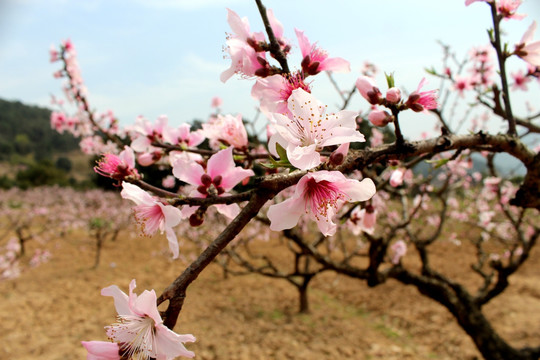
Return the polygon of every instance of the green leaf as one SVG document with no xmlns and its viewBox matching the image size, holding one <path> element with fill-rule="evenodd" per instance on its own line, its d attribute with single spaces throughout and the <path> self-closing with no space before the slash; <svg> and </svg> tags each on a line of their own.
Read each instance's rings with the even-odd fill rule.
<svg viewBox="0 0 540 360">
<path fill-rule="evenodd" d="M 439 160 L 426 160 L 426 163 L 433 164 L 435 164 L 434 168 L 436 169 L 440 168 L 440 167 L 445 165 L 451 159 L 441 159 Z"/>
<path fill-rule="evenodd" d="M 276 141 L 276 150 L 281 160 L 286 160 L 288 161 L 287 153 L 285 149 L 278 143 Z"/>
<path fill-rule="evenodd" d="M 389 74 L 387 74 L 385 73 L 386 80 L 387 82 L 388 88 L 392 88 L 396 86 L 395 85 L 394 77 L 393 73 Z"/>
</svg>

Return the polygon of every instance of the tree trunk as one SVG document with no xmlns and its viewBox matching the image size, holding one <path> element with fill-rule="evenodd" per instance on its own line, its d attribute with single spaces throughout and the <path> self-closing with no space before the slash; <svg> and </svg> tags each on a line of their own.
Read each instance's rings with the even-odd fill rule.
<svg viewBox="0 0 540 360">
<path fill-rule="evenodd" d="M 454 316 L 463 330 L 470 336 L 479 351 L 486 360 L 538 360 L 540 357 L 540 347 L 517 349 L 508 344 L 493 328 L 482 312 L 481 305 L 475 302 L 473 297 L 468 293 L 464 287 L 450 282 L 440 275 L 432 275 L 428 274 L 420 275 L 413 274 L 407 271 L 399 271 L 391 276 L 404 284 L 413 285 L 424 295 L 438 302 L 446 307 Z"/>
</svg>

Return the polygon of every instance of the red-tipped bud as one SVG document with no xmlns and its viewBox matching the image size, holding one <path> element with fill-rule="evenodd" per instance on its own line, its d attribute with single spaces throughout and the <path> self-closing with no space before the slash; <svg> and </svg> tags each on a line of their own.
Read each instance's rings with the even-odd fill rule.
<svg viewBox="0 0 540 360">
<path fill-rule="evenodd" d="M 225 191 L 223 187 L 218 186 L 217 188 L 216 186 L 217 194 L 219 195 L 223 194 Z"/>
<path fill-rule="evenodd" d="M 203 174 L 201 177 L 201 181 L 204 186 L 207 187 L 211 185 L 212 183 L 212 178 L 207 174 Z"/>
<path fill-rule="evenodd" d="M 208 194 L 207 187 L 201 185 L 197 187 L 197 191 L 202 194 L 206 195 Z"/>
<path fill-rule="evenodd" d="M 304 71 L 305 73 L 308 67 L 311 62 L 311 59 L 309 55 L 306 55 L 303 59 L 301 63 L 301 66 Z"/>
<path fill-rule="evenodd" d="M 221 175 L 217 175 L 213 180 L 213 184 L 217 187 L 221 184 L 222 180 L 222 176 Z"/>
<path fill-rule="evenodd" d="M 257 69 L 254 73 L 255 75 L 262 78 L 268 77 L 270 74 L 270 69 L 266 67 L 265 67 Z"/>
<path fill-rule="evenodd" d="M 315 75 L 319 73 L 320 72 L 318 69 L 320 64 L 321 63 L 316 61 L 311 63 L 310 63 L 305 72 L 306 72 L 307 75 Z"/>
<path fill-rule="evenodd" d="M 189 222 L 191 226 L 196 227 L 202 225 L 204 221 L 204 214 L 200 214 L 197 212 L 196 212 L 189 217 Z"/>
<path fill-rule="evenodd" d="M 258 58 L 256 58 L 259 64 L 264 67 L 268 67 L 268 62 L 263 57 L 259 56 L 256 57 Z"/>
<path fill-rule="evenodd" d="M 256 52 L 260 52 L 264 51 L 258 42 L 252 38 L 247 38 L 246 43 L 251 46 Z"/>
</svg>

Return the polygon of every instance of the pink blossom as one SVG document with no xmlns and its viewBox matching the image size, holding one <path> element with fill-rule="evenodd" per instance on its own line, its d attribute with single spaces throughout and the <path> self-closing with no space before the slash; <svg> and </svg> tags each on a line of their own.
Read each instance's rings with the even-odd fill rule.
<svg viewBox="0 0 540 360">
<path fill-rule="evenodd" d="M 121 360 L 120 353 L 120 349 L 117 343 L 98 341 L 89 341 L 91 342 L 81 341 L 82 345 L 86 348 L 87 352 L 87 360 Z"/>
<path fill-rule="evenodd" d="M 222 105 L 223 101 L 220 97 L 216 96 L 217 97 L 213 97 L 211 103 L 211 107 L 216 108 L 216 109 L 220 107 Z"/>
<path fill-rule="evenodd" d="M 375 128 L 372 128 L 371 131 L 372 133 L 370 139 L 370 145 L 373 147 L 375 147 L 383 144 L 384 134 L 379 130 Z"/>
<path fill-rule="evenodd" d="M 471 4 L 475 2 L 488 2 L 488 3 L 492 1 L 490 0 L 466 0 L 465 2 L 465 6 L 469 6 Z"/>
<path fill-rule="evenodd" d="M 129 146 L 125 146 L 123 151 L 118 156 L 110 153 L 106 154 L 98 161 L 98 165 L 94 167 L 94 171 L 100 175 L 112 178 L 116 180 L 124 180 L 126 177 L 130 176 L 136 179 L 141 178 L 135 166 L 135 156 L 133 151 Z"/>
<path fill-rule="evenodd" d="M 519 44 L 518 43 L 515 47 L 514 53 L 530 64 L 536 67 L 540 67 L 540 41 L 533 42 L 533 37 L 537 27 L 536 21 L 533 21 L 532 23 L 524 34 Z"/>
<path fill-rule="evenodd" d="M 370 205 L 369 205 L 362 209 L 358 206 L 352 211 L 350 216 L 347 222 L 348 227 L 355 236 L 360 235 L 363 231 L 369 234 L 373 234 L 375 229 L 377 211 Z"/>
<path fill-rule="evenodd" d="M 315 75 L 322 71 L 343 72 L 350 72 L 350 66 L 349 62 L 341 58 L 329 58 L 327 52 L 319 47 L 315 44 L 311 44 L 308 38 L 304 34 L 304 32 L 297 29 L 295 30 L 303 59 L 301 63 L 303 72 L 306 76 L 311 75 Z"/>
<path fill-rule="evenodd" d="M 411 93 L 406 103 L 411 110 L 418 112 L 432 109 L 436 109 L 438 105 L 436 100 L 437 100 L 436 90 L 432 90 L 420 92 L 420 90 L 426 82 L 426 80 L 424 77 L 419 84 L 417 90 Z"/>
<path fill-rule="evenodd" d="M 169 189 L 174 187 L 176 182 L 174 177 L 173 175 L 169 175 L 162 179 L 162 186 Z"/>
<path fill-rule="evenodd" d="M 312 93 L 309 84 L 306 84 L 302 73 L 296 73 L 286 77 L 278 74 L 263 78 L 259 78 L 253 87 L 251 93 L 252 97 L 260 101 L 261 105 L 260 108 L 265 113 L 279 113 L 290 117 L 292 115 L 287 107 L 289 98 L 295 89 L 301 88 L 307 92 Z"/>
<path fill-rule="evenodd" d="M 195 337 L 190 334 L 180 335 L 169 329 L 164 325 L 156 305 L 157 296 L 154 290 L 146 290 L 138 296 L 133 291 L 137 283 L 133 279 L 129 286 L 129 297 L 114 284 L 101 290 L 103 296 L 113 296 L 115 307 L 118 313 L 118 322 L 106 327 L 108 337 L 120 345 L 123 355 L 128 357 L 146 359 L 150 358 L 163 359 L 172 359 L 179 356 L 193 358 L 196 354 L 186 349 L 183 343 L 196 341 Z"/>
<path fill-rule="evenodd" d="M 234 11 L 227 9 L 228 13 L 227 20 L 233 32 L 227 39 L 227 50 L 231 59 L 231 64 L 230 68 L 223 72 L 220 77 L 221 81 L 225 82 L 236 73 L 241 74 L 248 77 L 253 76 L 265 77 L 269 75 L 271 70 L 264 51 L 260 44 L 266 40 L 263 32 L 251 33 L 248 19 L 239 17 Z M 282 50 L 285 54 L 290 50 L 290 46 L 283 37 L 283 27 L 275 18 L 271 9 L 267 9 L 267 14 L 273 31 Z"/>
<path fill-rule="evenodd" d="M 366 76 L 360 76 L 356 81 L 356 87 L 360 93 L 371 105 L 376 105 L 380 104 L 382 99 L 382 95 L 373 78 Z"/>
<path fill-rule="evenodd" d="M 271 223 L 270 230 L 277 231 L 293 228 L 298 222 L 302 214 L 307 213 L 312 220 L 316 221 L 319 229 L 324 236 L 330 236 L 335 234 L 337 226 L 332 220 L 344 202 L 351 202 L 366 201 L 372 197 L 376 191 L 375 185 L 371 179 L 367 178 L 361 181 L 346 178 L 340 171 L 320 171 L 304 175 L 296 185 L 294 194 L 281 203 L 270 206 L 267 215 Z"/>
<path fill-rule="evenodd" d="M 59 53 L 57 49 L 52 45 L 51 46 L 49 51 L 50 57 L 50 63 L 55 62 L 59 60 Z"/>
<path fill-rule="evenodd" d="M 524 14 L 516 14 L 517 9 L 521 4 L 523 0 L 498 0 L 497 5 L 497 10 L 498 14 L 502 15 L 505 20 L 510 19 L 521 20 L 527 16 Z"/>
<path fill-rule="evenodd" d="M 141 229 L 144 235 L 150 236 L 159 230 L 162 234 L 165 231 L 169 246 L 175 260 L 179 255 L 179 250 L 177 238 L 175 233 L 173 227 L 179 224 L 182 217 L 180 210 L 173 206 L 162 203 L 159 199 L 155 198 L 137 186 L 124 181 L 122 184 L 123 189 L 121 192 L 121 196 L 126 199 L 132 200 L 137 205 L 133 209 L 136 220 L 141 225 Z"/>
<path fill-rule="evenodd" d="M 512 88 L 514 90 L 521 89 L 519 90 L 527 91 L 527 83 L 531 81 L 532 80 L 521 71 L 517 71 L 517 72 L 510 73 L 514 81 Z"/>
<path fill-rule="evenodd" d="M 457 76 L 456 77 L 453 86 L 455 90 L 457 90 L 460 96 L 463 97 L 464 95 L 464 91 L 473 89 L 472 88 L 472 86 L 471 79 L 467 77 Z"/>
<path fill-rule="evenodd" d="M 397 169 L 393 171 L 390 177 L 390 185 L 393 187 L 397 187 L 401 185 L 402 185 L 403 181 L 404 169 Z"/>
<path fill-rule="evenodd" d="M 133 128 L 134 132 L 131 147 L 135 152 L 148 152 L 154 149 L 151 144 L 156 141 L 163 141 L 163 134 L 170 131 L 170 129 L 167 124 L 169 118 L 165 115 L 160 115 L 154 124 L 141 117 L 136 119 L 136 123 Z"/>
<path fill-rule="evenodd" d="M 230 145 L 238 149 L 243 149 L 247 148 L 248 144 L 247 132 L 243 123 L 242 117 L 241 113 L 235 116 L 231 115 L 222 115 L 218 114 L 216 117 L 212 117 L 208 122 L 202 125 L 203 130 L 202 134 L 210 140 L 210 144 L 213 149 L 220 149 L 220 143 L 225 143 L 226 145 Z"/>
<path fill-rule="evenodd" d="M 174 176 L 182 181 L 198 187 L 189 195 L 193 197 L 203 197 L 228 195 L 228 191 L 232 190 L 237 184 L 246 178 L 255 175 L 251 169 L 244 169 L 235 165 L 233 158 L 233 148 L 232 146 L 222 150 L 211 156 L 205 170 L 199 163 L 187 161 L 180 157 L 176 162 L 172 164 Z M 234 218 L 239 213 L 239 208 L 237 204 L 226 205 L 217 203 L 216 208 L 220 213 L 230 218 Z M 193 214 L 198 207 L 187 207 L 184 212 L 185 216 Z"/>
<path fill-rule="evenodd" d="M 289 162 L 297 168 L 304 170 L 310 169 L 322 163 L 319 151 L 326 146 L 336 145 L 348 142 L 364 142 L 365 138 L 356 128 L 356 112 L 343 110 L 335 114 L 327 114 L 325 105 L 321 104 L 313 95 L 300 88 L 293 91 L 288 103 L 288 108 L 292 115 L 292 118 L 276 113 L 272 114 L 273 125 L 276 131 L 269 141 L 269 150 L 274 156 L 278 156 L 276 149 L 276 142 L 286 149 Z"/>
<path fill-rule="evenodd" d="M 202 130 L 191 131 L 191 125 L 184 123 L 176 128 L 168 128 L 164 131 L 162 135 L 165 142 L 175 145 L 178 145 L 184 148 L 192 148 L 197 146 L 203 142 L 205 138 L 205 136 Z"/>
<path fill-rule="evenodd" d="M 391 262 L 395 265 L 399 264 L 401 258 L 405 255 L 407 251 L 407 247 L 406 243 L 402 240 L 399 240 L 393 244 L 390 248 L 392 252 Z"/>
</svg>

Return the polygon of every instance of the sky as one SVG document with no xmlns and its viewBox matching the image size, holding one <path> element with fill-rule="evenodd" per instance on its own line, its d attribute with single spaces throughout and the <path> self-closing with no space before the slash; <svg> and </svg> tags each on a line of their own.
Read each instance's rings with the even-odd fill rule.
<svg viewBox="0 0 540 360">
<path fill-rule="evenodd" d="M 224 52 L 226 32 L 231 32 L 226 20 L 228 7 L 249 20 L 252 31 L 262 31 L 263 27 L 254 0 L 0 0 L 0 98 L 49 107 L 51 95 L 61 96 L 61 81 L 52 77 L 52 73 L 59 69 L 59 63 L 49 63 L 49 47 L 69 38 L 74 42 L 92 108 L 100 112 L 112 110 L 124 125 L 132 124 L 139 114 L 152 121 L 162 114 L 168 115 L 171 125 L 209 117 L 211 98 L 217 95 L 223 99 L 222 112 L 242 115 L 250 120 L 255 116 L 257 103 L 250 95 L 253 80 L 234 77 L 224 84 L 218 76 L 231 65 Z M 316 42 L 333 57 L 342 57 L 351 62 L 351 73 L 333 75 L 342 89 L 351 89 L 365 61 L 373 62 L 382 70 L 377 81 L 385 88 L 383 72 L 394 73 L 397 85 L 412 92 L 425 74 L 424 67 L 440 67 L 442 52 L 437 40 L 452 46 L 459 58 L 463 58 L 471 47 L 488 44 L 486 30 L 491 24 L 489 6 L 477 2 L 466 8 L 463 0 L 381 0 L 377 1 L 267 0 L 265 4 L 284 25 L 285 35 L 294 46 L 289 65 L 296 70 L 301 61 L 294 31 L 295 27 L 304 31 L 311 41 Z M 519 12 L 529 14 L 523 21 L 507 21 L 503 25 L 512 48 L 533 20 L 540 22 L 540 0 L 525 0 Z M 313 93 L 332 110 L 340 101 L 324 73 L 313 78 Z M 421 121 L 411 121 L 412 125 L 403 125 L 405 136 L 428 129 Z M 351 103 L 351 109 L 367 110 L 367 103 L 356 94 Z M 515 59 L 515 68 L 525 68 L 525 62 Z M 438 87 L 438 80 L 432 79 L 426 89 Z M 533 96 L 540 97 L 536 83 Z M 540 40 L 540 29 L 534 38 Z"/>
</svg>

